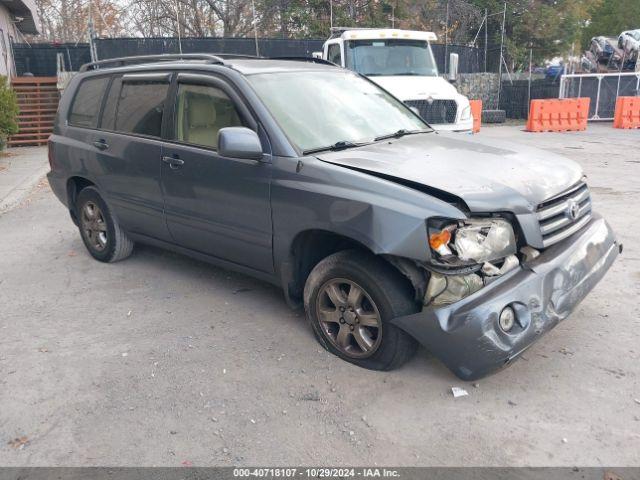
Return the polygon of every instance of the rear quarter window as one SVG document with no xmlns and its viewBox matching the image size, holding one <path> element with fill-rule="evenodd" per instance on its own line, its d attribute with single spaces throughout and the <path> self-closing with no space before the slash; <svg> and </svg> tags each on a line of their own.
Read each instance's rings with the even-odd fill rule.
<svg viewBox="0 0 640 480">
<path fill-rule="evenodd" d="M 96 128 L 98 123 L 98 118 L 103 97 L 106 88 L 109 81 L 109 77 L 100 77 L 96 78 L 90 78 L 82 81 L 75 95 L 68 120 L 71 125 L 90 128 Z"/>
</svg>

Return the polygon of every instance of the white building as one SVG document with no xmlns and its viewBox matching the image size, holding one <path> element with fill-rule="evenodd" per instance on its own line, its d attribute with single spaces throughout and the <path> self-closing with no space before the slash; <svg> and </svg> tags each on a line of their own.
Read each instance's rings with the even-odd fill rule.
<svg viewBox="0 0 640 480">
<path fill-rule="evenodd" d="M 0 52 L 2 56 L 0 59 L 0 75 L 11 77 L 15 75 L 15 67 L 11 44 L 24 42 L 24 35 L 37 35 L 39 32 L 39 20 L 35 0 L 0 0 Z"/>
</svg>

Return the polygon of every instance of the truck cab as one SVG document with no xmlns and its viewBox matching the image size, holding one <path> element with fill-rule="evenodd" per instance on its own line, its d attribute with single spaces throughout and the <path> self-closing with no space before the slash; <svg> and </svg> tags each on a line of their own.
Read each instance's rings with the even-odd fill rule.
<svg viewBox="0 0 640 480">
<path fill-rule="evenodd" d="M 324 43 L 322 52 L 315 55 L 343 67 L 357 72 L 368 77 L 418 112 L 435 129 L 441 131 L 471 131 L 473 124 L 472 116 L 468 98 L 458 93 L 455 87 L 439 74 L 430 43 L 438 38 L 431 32 L 391 29 L 334 29 L 332 37 Z M 457 64 L 451 73 L 456 77 Z"/>
</svg>

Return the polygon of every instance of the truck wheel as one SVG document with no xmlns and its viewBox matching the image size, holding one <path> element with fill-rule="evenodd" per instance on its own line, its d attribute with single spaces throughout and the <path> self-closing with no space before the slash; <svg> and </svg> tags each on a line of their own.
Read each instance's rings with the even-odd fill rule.
<svg viewBox="0 0 640 480">
<path fill-rule="evenodd" d="M 320 344 L 330 352 L 347 361 L 365 368 L 375 370 L 391 370 L 399 367 L 413 356 L 417 348 L 417 342 L 405 332 L 388 322 L 395 317 L 416 313 L 419 309 L 408 281 L 388 263 L 381 259 L 361 251 L 350 250 L 336 253 L 324 259 L 312 270 L 305 285 L 304 302 L 307 317 Z"/>
<path fill-rule="evenodd" d="M 79 193 L 76 204 L 76 209 L 80 234 L 89 253 L 97 260 L 108 263 L 118 261 L 126 258 L 131 254 L 134 244 L 120 227 L 107 205 L 95 187 L 86 187 Z"/>
<path fill-rule="evenodd" d="M 505 123 L 506 119 L 506 114 L 505 110 L 482 110 L 482 123 L 489 124 L 501 123 Z"/>
</svg>

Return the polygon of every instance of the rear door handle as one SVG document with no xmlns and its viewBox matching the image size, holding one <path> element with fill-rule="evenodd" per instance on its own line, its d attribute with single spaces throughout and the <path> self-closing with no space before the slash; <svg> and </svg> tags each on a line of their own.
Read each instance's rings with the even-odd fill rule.
<svg viewBox="0 0 640 480">
<path fill-rule="evenodd" d="M 183 165 L 184 165 L 184 161 L 182 159 L 175 157 L 167 156 L 163 156 L 162 159 L 163 162 L 169 165 L 169 167 L 173 169 L 177 169 Z"/>
<path fill-rule="evenodd" d="M 93 142 L 93 145 L 100 150 L 104 150 L 108 148 L 109 146 L 106 142 L 105 140 L 99 140 Z"/>
</svg>

